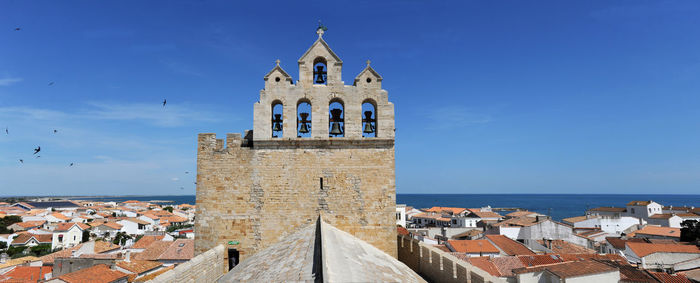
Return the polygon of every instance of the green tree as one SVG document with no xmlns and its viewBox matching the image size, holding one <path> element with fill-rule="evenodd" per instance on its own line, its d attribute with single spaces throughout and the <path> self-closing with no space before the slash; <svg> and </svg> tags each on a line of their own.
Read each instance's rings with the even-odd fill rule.
<svg viewBox="0 0 700 283">
<path fill-rule="evenodd" d="M 84 242 L 82 243 L 89 241 L 90 237 L 90 231 L 88 230 L 84 230 L 82 233 L 82 241 L 80 242 Z"/>
<path fill-rule="evenodd" d="M 7 243 L 5 242 L 0 242 L 0 250 L 8 248 L 7 247 Z"/>
<path fill-rule="evenodd" d="M 30 248 L 31 253 L 35 256 L 39 257 L 50 253 L 52 252 L 51 248 L 51 244 L 41 244 Z"/>
<path fill-rule="evenodd" d="M 168 211 L 171 213 L 173 212 L 173 208 L 172 206 L 168 206 L 162 209 Z"/>
<path fill-rule="evenodd" d="M 0 234 L 11 234 L 15 232 L 11 229 L 6 228 L 15 223 L 22 222 L 22 220 L 20 216 L 13 215 L 11 216 L 5 216 L 4 218 L 0 218 Z"/>
<path fill-rule="evenodd" d="M 700 241 L 700 222 L 696 220 L 686 220 L 681 223 L 681 233 L 680 240 L 684 242 L 693 242 Z"/>
</svg>

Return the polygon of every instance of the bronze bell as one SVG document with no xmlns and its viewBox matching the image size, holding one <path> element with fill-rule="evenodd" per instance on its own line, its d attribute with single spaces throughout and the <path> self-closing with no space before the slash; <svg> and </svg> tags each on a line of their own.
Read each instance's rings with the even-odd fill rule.
<svg viewBox="0 0 700 283">
<path fill-rule="evenodd" d="M 337 136 L 342 134 L 342 131 L 340 127 L 340 123 L 336 122 L 334 122 L 333 121 L 332 126 L 330 133 L 332 135 Z"/>
<path fill-rule="evenodd" d="M 324 71 L 324 66 L 320 65 L 321 66 L 317 66 L 317 71 L 314 72 L 314 75 L 316 75 L 316 79 L 315 83 L 318 84 L 323 84 L 325 83 L 325 79 L 324 78 L 327 72 Z"/>
<path fill-rule="evenodd" d="M 330 111 L 332 116 L 331 119 L 332 124 L 331 125 L 331 129 L 330 134 L 335 136 L 342 135 L 343 133 L 342 128 L 341 130 L 340 122 L 343 122 L 343 119 L 339 116 L 342 114 L 342 110 L 337 108 Z"/>
<path fill-rule="evenodd" d="M 304 133 L 302 134 L 309 133 L 309 128 L 308 123 L 311 122 L 307 119 L 309 115 L 309 113 L 301 113 L 298 115 L 302 118 L 301 119 L 299 122 L 300 124 L 299 133 Z"/>
<path fill-rule="evenodd" d="M 273 126 L 272 131 L 275 132 L 282 131 L 282 128 L 281 121 L 282 123 L 281 114 L 274 114 L 275 118 L 273 121 Z"/>
<path fill-rule="evenodd" d="M 365 119 L 363 119 L 363 122 L 365 122 L 365 127 L 364 125 L 363 133 L 374 133 L 374 127 L 372 124 L 373 121 L 374 123 L 374 119 L 371 118 L 372 114 L 372 111 L 366 111 L 364 112 L 365 116 Z"/>
</svg>

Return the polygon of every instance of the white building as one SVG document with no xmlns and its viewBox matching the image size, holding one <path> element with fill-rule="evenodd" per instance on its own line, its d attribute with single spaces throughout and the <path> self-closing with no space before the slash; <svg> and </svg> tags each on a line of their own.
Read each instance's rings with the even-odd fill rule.
<svg viewBox="0 0 700 283">
<path fill-rule="evenodd" d="M 86 224 L 70 223 L 60 223 L 54 230 L 52 234 L 52 249 L 61 249 L 73 247 L 81 243 L 83 238 L 83 231 L 88 228 Z"/>
<path fill-rule="evenodd" d="M 643 243 L 627 241 L 624 254 L 629 262 L 638 264 L 641 268 L 648 269 L 667 269 L 672 268 L 674 264 L 695 259 L 700 258 L 700 248 L 694 245 L 664 244 Z"/>
<path fill-rule="evenodd" d="M 406 205 L 404 204 L 397 204 L 396 207 L 396 224 L 402 227 L 406 227 Z"/>
<path fill-rule="evenodd" d="M 145 221 L 138 218 L 128 218 L 121 220 L 117 221 L 118 224 L 122 225 L 121 231 L 131 235 L 141 235 L 148 231 L 153 231 L 153 226 L 149 223 Z"/>
<path fill-rule="evenodd" d="M 646 222 L 637 218 L 628 216 L 613 217 L 605 216 L 588 215 L 576 217 L 568 218 L 562 220 L 563 223 L 571 225 L 575 228 L 595 228 L 610 234 L 619 235 L 627 229 L 635 225 L 642 224 L 646 224 Z"/>
<path fill-rule="evenodd" d="M 660 204 L 650 200 L 648 201 L 632 201 L 627 204 L 626 213 L 627 216 L 635 217 L 641 219 L 648 220 L 652 215 L 659 214 L 663 213 L 663 206 Z"/>
</svg>

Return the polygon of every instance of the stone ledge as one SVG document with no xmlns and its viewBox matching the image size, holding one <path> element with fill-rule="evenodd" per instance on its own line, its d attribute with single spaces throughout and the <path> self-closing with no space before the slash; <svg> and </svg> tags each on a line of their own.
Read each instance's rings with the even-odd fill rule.
<svg viewBox="0 0 700 283">
<path fill-rule="evenodd" d="M 319 139 L 305 138 L 287 139 L 279 138 L 281 139 L 269 140 L 253 140 L 253 149 L 322 149 L 369 148 L 379 148 L 386 149 L 393 148 L 394 144 L 394 139 L 370 138 L 359 139 L 353 138 L 339 138 Z"/>
</svg>

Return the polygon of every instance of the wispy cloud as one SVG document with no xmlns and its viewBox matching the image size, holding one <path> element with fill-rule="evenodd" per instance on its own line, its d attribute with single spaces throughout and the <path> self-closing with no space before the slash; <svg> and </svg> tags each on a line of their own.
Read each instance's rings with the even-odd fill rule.
<svg viewBox="0 0 700 283">
<path fill-rule="evenodd" d="M 171 70 L 177 73 L 194 76 L 201 77 L 205 75 L 193 67 L 183 63 L 173 60 L 169 59 L 171 60 L 161 60 L 162 63 Z"/>
<path fill-rule="evenodd" d="M 23 80 L 22 78 L 14 78 L 8 77 L 10 78 L 1 78 L 0 81 L 0 86 L 8 86 L 14 84 Z"/>
<path fill-rule="evenodd" d="M 492 117 L 486 114 L 478 113 L 466 107 L 458 105 L 454 105 L 450 106 L 438 107 L 427 113 L 427 118 L 431 121 L 430 128 L 443 129 L 465 126 L 471 124 L 484 124 L 492 121 Z"/>
</svg>

